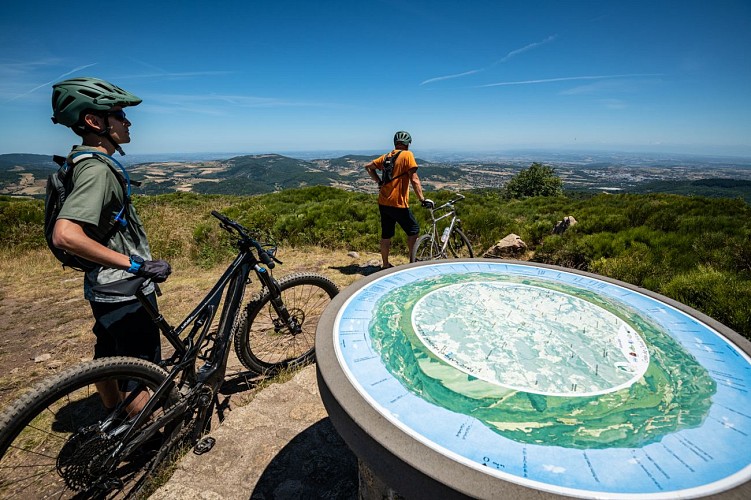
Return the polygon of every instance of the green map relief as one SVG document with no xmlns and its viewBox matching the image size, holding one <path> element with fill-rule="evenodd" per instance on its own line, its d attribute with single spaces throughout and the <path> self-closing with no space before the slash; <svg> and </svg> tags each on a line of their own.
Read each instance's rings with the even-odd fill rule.
<svg viewBox="0 0 751 500">
<path fill-rule="evenodd" d="M 369 329 L 374 348 L 378 351 L 386 367 L 407 389 L 432 403 L 452 411 L 474 417 L 499 434 L 517 442 L 584 449 L 638 447 L 654 442 L 675 431 L 700 426 L 708 413 L 717 386 L 705 369 L 668 334 L 624 305 L 603 298 L 591 291 L 541 279 L 481 273 L 444 275 L 425 279 L 395 288 L 380 299 L 375 307 Z M 625 322 L 642 337 L 648 348 L 650 359 L 645 374 L 629 387 L 604 394 L 589 396 L 552 396 L 510 389 L 474 377 L 454 367 L 428 349 L 413 330 L 412 317 L 415 304 L 428 293 L 448 286 L 472 282 L 499 282 L 528 285 L 571 295 L 610 312 Z"/>
</svg>

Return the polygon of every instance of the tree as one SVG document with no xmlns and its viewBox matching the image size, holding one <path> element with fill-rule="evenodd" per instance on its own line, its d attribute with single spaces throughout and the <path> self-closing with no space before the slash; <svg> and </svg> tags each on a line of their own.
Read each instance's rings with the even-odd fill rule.
<svg viewBox="0 0 751 500">
<path fill-rule="evenodd" d="M 555 173 L 554 168 L 535 161 L 529 168 L 523 169 L 516 175 L 510 179 L 506 186 L 506 193 L 511 198 L 521 198 L 537 196 L 558 196 L 563 194 L 562 181 Z"/>
</svg>

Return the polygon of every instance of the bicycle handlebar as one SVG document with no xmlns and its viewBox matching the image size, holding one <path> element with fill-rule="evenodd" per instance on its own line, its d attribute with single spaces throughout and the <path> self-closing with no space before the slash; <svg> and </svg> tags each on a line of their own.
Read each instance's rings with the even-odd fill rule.
<svg viewBox="0 0 751 500">
<path fill-rule="evenodd" d="M 243 226 L 237 222 L 216 211 L 211 210 L 211 215 L 220 220 L 220 227 L 231 233 L 234 231 L 239 235 L 241 239 L 249 242 L 257 251 L 259 258 L 263 264 L 267 266 L 272 270 L 275 266 L 275 262 L 281 263 L 270 251 L 263 248 L 263 245 L 249 235 L 249 231 Z"/>
<path fill-rule="evenodd" d="M 450 200 L 445 203 L 430 210 L 433 212 L 448 208 L 453 208 L 453 205 L 457 202 L 462 200 L 465 199 L 465 196 L 459 193 L 457 193 L 455 198 L 451 200 Z"/>
<path fill-rule="evenodd" d="M 253 247 L 257 250 L 260 261 L 271 269 L 275 268 L 275 262 L 282 263 L 268 250 L 264 249 L 263 245 L 249 235 L 247 229 L 240 224 L 233 220 L 216 211 L 212 211 L 211 214 L 221 221 L 220 226 L 224 229 L 231 233 L 234 231 L 244 240 L 249 241 Z M 108 283 L 95 285 L 91 288 L 96 292 L 110 295 L 126 297 L 133 296 L 138 291 L 146 287 L 151 279 L 134 275 L 123 279 Z"/>
</svg>

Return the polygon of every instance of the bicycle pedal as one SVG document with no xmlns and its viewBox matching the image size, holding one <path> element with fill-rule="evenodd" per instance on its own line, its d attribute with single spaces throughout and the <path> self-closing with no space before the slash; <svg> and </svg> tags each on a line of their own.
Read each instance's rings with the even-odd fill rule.
<svg viewBox="0 0 751 500">
<path fill-rule="evenodd" d="M 211 450 L 215 444 L 216 440 L 213 437 L 207 436 L 198 441 L 194 447 L 193 452 L 194 454 L 199 455 L 203 454 Z"/>
</svg>

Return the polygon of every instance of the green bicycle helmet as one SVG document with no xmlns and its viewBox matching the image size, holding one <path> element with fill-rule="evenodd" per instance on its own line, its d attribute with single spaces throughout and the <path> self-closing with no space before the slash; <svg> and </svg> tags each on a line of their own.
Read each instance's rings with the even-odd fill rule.
<svg viewBox="0 0 751 500">
<path fill-rule="evenodd" d="M 407 145 L 411 144 L 412 140 L 411 136 L 408 132 L 404 131 L 398 131 L 394 136 L 394 145 L 395 145 L 400 142 L 406 145 Z"/>
<path fill-rule="evenodd" d="M 53 85 L 52 102 L 53 113 L 52 122 L 72 127 L 78 124 L 83 111 L 90 110 L 108 111 L 116 106 L 135 106 L 141 103 L 142 99 L 108 82 L 99 79 L 87 77 L 81 77 L 65 80 Z"/>
</svg>

